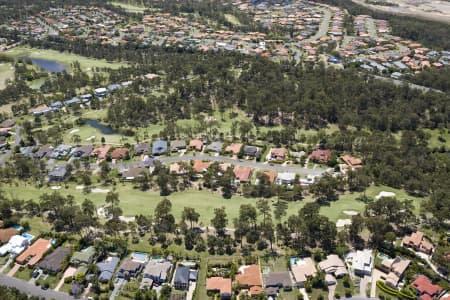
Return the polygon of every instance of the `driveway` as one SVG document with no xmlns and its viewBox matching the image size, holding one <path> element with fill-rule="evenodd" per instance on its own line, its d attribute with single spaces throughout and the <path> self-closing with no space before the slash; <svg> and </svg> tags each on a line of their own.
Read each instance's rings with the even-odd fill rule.
<svg viewBox="0 0 450 300">
<path fill-rule="evenodd" d="M 64 283 L 64 279 L 68 277 L 74 276 L 77 270 L 76 268 L 70 267 L 64 272 L 63 276 L 58 284 L 55 288 L 54 290 L 57 291 L 62 287 Z"/>
<path fill-rule="evenodd" d="M 12 269 L 8 272 L 7 276 L 12 277 L 13 277 L 15 273 L 19 270 L 20 266 L 20 265 L 16 263 Z"/>
<path fill-rule="evenodd" d="M 10 255 L 7 261 L 0 269 L 0 273 L 4 273 L 3 272 L 9 265 L 13 260 L 12 256 Z"/>
<path fill-rule="evenodd" d="M 120 278 L 118 278 L 114 285 L 114 289 L 111 294 L 109 299 L 112 300 L 116 299 L 115 298 L 118 294 L 122 285 L 125 281 L 124 279 Z"/>
<path fill-rule="evenodd" d="M 328 300 L 332 300 L 336 299 L 334 297 L 336 288 L 336 284 L 332 285 L 329 285 L 328 288 Z"/>
<path fill-rule="evenodd" d="M 367 286 L 369 285 L 371 280 L 371 276 L 367 276 L 367 275 L 362 278 L 361 277 L 360 286 L 360 296 L 362 297 L 366 297 Z"/>
<path fill-rule="evenodd" d="M 41 288 L 24 281 L 4 275 L 5 274 L 0 274 L 0 281 L 3 286 L 12 287 L 16 288 L 22 292 L 31 295 L 41 298 L 48 299 L 48 300 L 52 299 L 59 300 L 71 300 L 75 298 L 66 293 L 57 292 L 52 290 L 42 290 Z M 82 300 L 86 298 L 84 298 L 77 298 Z"/>
<path fill-rule="evenodd" d="M 376 294 L 376 282 L 381 279 L 382 276 L 386 276 L 386 274 L 377 269 L 374 268 L 372 272 L 372 283 L 370 295 L 371 298 L 375 298 Z"/>
</svg>

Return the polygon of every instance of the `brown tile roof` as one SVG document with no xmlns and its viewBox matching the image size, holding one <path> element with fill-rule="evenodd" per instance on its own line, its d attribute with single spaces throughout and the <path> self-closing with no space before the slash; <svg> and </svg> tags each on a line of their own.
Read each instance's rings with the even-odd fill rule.
<svg viewBox="0 0 450 300">
<path fill-rule="evenodd" d="M 240 274 L 237 274 L 235 278 L 237 283 L 242 286 L 251 287 L 257 286 L 262 287 L 262 279 L 259 265 L 254 264 L 245 267 Z"/>
<path fill-rule="evenodd" d="M 128 153 L 128 149 L 126 148 L 116 148 L 111 154 L 111 158 L 114 159 L 123 159 L 126 155 Z"/>
<path fill-rule="evenodd" d="M 340 158 L 347 164 L 347 165 L 351 167 L 356 168 L 360 167 L 362 163 L 361 159 L 353 157 L 349 155 L 345 155 Z"/>
<path fill-rule="evenodd" d="M 232 283 L 230 278 L 216 277 L 212 277 L 207 279 L 206 286 L 207 291 L 220 291 L 220 294 L 227 294 L 231 295 L 232 291 Z"/>
<path fill-rule="evenodd" d="M 264 171 L 263 174 L 267 175 L 268 178 L 270 183 L 274 183 L 277 175 L 278 174 L 274 171 L 268 170 L 270 171 Z"/>
<path fill-rule="evenodd" d="M 18 231 L 16 229 L 12 228 L 8 228 L 4 229 L 0 229 L 0 243 L 4 243 L 8 242 L 11 237 L 17 234 Z"/>
<path fill-rule="evenodd" d="M 329 150 L 324 150 L 319 149 L 315 150 L 310 154 L 309 159 L 324 163 L 328 161 L 331 155 L 331 151 Z"/>
<path fill-rule="evenodd" d="M 51 243 L 50 240 L 47 240 L 40 238 L 27 249 L 18 257 L 16 258 L 16 262 L 23 265 L 24 264 L 31 266 L 34 266 L 44 255 L 49 249 L 51 247 Z"/>
<path fill-rule="evenodd" d="M 243 144 L 239 143 L 233 143 L 229 145 L 228 145 L 225 150 L 225 152 L 230 152 L 234 154 L 238 154 L 239 153 L 241 148 L 242 148 Z"/>
<path fill-rule="evenodd" d="M 430 299 L 433 297 L 438 295 L 442 290 L 442 288 L 438 285 L 434 285 L 426 276 L 422 275 L 420 275 L 413 281 L 411 285 L 422 295 L 427 295 L 431 297 Z"/>
<path fill-rule="evenodd" d="M 287 149 L 283 148 L 272 148 L 270 152 L 270 155 L 272 159 L 280 160 L 284 160 L 288 154 L 288 153 Z"/>
<path fill-rule="evenodd" d="M 236 178 L 237 179 L 243 182 L 247 182 L 249 181 L 252 169 L 250 167 L 246 166 L 236 166 L 234 169 L 234 174 Z"/>
<path fill-rule="evenodd" d="M 194 139 L 190 141 L 189 146 L 190 148 L 194 148 L 199 151 L 201 151 L 203 147 L 203 143 L 202 141 L 197 139 Z"/>
<path fill-rule="evenodd" d="M 99 147 L 97 148 L 92 151 L 91 155 L 93 156 L 97 156 L 98 159 L 105 159 L 108 152 L 110 151 L 111 147 L 112 146 L 107 145 L 103 145 L 105 146 Z"/>
</svg>

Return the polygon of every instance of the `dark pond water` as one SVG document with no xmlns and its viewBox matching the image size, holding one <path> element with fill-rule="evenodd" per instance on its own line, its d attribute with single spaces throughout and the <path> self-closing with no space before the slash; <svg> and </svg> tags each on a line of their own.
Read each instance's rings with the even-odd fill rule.
<svg viewBox="0 0 450 300">
<path fill-rule="evenodd" d="M 109 126 L 101 123 L 97 120 L 91 119 L 87 119 L 89 120 L 85 120 L 85 123 L 90 126 L 97 129 L 103 134 L 108 135 L 115 134 L 116 132 Z"/>
<path fill-rule="evenodd" d="M 45 71 L 55 73 L 57 73 L 70 70 L 69 69 L 69 67 L 65 65 L 55 61 L 37 58 L 31 58 L 31 62 L 39 67 Z M 30 57 L 25 56 L 20 56 L 22 57 L 18 57 L 18 59 L 26 59 Z"/>
</svg>

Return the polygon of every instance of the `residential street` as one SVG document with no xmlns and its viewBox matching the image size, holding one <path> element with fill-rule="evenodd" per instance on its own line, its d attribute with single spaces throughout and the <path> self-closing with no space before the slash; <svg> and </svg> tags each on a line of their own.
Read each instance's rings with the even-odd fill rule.
<svg viewBox="0 0 450 300">
<path fill-rule="evenodd" d="M 111 294 L 109 299 L 112 300 L 116 299 L 115 298 L 118 294 L 122 285 L 125 281 L 124 279 L 120 278 L 119 278 L 115 284 L 114 282 L 114 289 Z"/>
<path fill-rule="evenodd" d="M 0 274 L 0 281 L 2 285 L 10 287 L 14 287 L 27 294 L 39 297 L 42 297 L 46 299 L 65 300 L 76 299 L 66 293 L 57 292 L 49 289 L 47 290 L 42 290 L 41 288 L 24 281 L 4 275 L 5 274 Z M 79 299 L 85 299 L 83 298 L 76 298 Z"/>
</svg>

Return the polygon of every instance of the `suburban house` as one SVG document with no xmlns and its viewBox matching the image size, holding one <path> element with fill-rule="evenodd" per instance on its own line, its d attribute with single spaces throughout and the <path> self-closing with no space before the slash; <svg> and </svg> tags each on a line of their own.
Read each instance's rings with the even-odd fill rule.
<svg viewBox="0 0 450 300">
<path fill-rule="evenodd" d="M 213 142 L 207 146 L 206 145 L 206 150 L 210 152 L 220 153 L 221 152 L 223 147 L 223 143 L 219 141 L 214 141 L 216 142 Z"/>
<path fill-rule="evenodd" d="M 127 157 L 129 149 L 122 147 L 121 148 L 117 148 L 112 151 L 111 155 L 111 159 L 117 160 L 124 159 Z"/>
<path fill-rule="evenodd" d="M 172 263 L 168 261 L 156 262 L 158 261 L 149 261 L 145 267 L 143 273 L 143 277 L 146 278 L 153 280 L 153 282 L 159 285 L 168 281 L 169 278 L 168 278 L 170 271 L 172 267 Z"/>
<path fill-rule="evenodd" d="M 40 238 L 35 242 L 21 254 L 16 258 L 16 262 L 22 265 L 34 266 L 37 262 L 39 262 L 51 247 L 51 242 L 52 241 L 41 238 Z"/>
<path fill-rule="evenodd" d="M 367 275 L 370 276 L 372 272 L 374 261 L 372 250 L 368 249 L 361 250 L 363 251 L 357 250 L 354 254 L 352 260 L 352 267 L 355 273 L 355 275 L 363 276 Z"/>
<path fill-rule="evenodd" d="M 77 266 L 84 265 L 88 265 L 92 263 L 94 261 L 96 254 L 95 248 L 92 246 L 89 247 L 84 249 L 80 251 L 74 252 L 70 261 L 71 264 Z"/>
<path fill-rule="evenodd" d="M 189 147 L 191 150 L 202 151 L 203 147 L 203 142 L 201 140 L 197 139 L 191 139 L 189 143 Z"/>
<path fill-rule="evenodd" d="M 15 122 L 15 121 L 11 119 L 9 119 L 2 121 L 0 124 L 0 128 L 10 128 L 14 127 L 16 123 Z"/>
<path fill-rule="evenodd" d="M 356 170 L 361 168 L 362 166 L 362 160 L 349 155 L 343 155 L 341 158 L 344 163 L 345 164 L 341 166 L 341 170 L 345 172 L 346 171 L 349 169 L 352 170 Z"/>
<path fill-rule="evenodd" d="M 189 289 L 190 269 L 189 267 L 183 266 L 177 266 L 176 271 L 175 269 L 174 281 L 173 281 L 175 289 L 180 290 L 187 290 Z"/>
<path fill-rule="evenodd" d="M 437 296 L 442 292 L 442 288 L 438 285 L 434 285 L 425 275 L 420 275 L 410 284 L 416 289 L 417 299 L 420 300 L 428 300 L 437 299 Z"/>
<path fill-rule="evenodd" d="M 409 236 L 405 236 L 402 241 L 403 246 L 411 248 L 415 250 L 415 251 L 419 251 L 424 253 L 426 254 L 430 254 L 432 253 L 434 249 L 433 245 L 429 242 L 425 240 L 423 232 L 418 231 L 413 233 Z"/>
<path fill-rule="evenodd" d="M 111 148 L 111 146 L 109 145 L 104 145 L 101 147 L 96 148 L 92 151 L 91 155 L 97 157 L 97 159 L 101 160 L 105 159 L 107 155 Z"/>
<path fill-rule="evenodd" d="M 264 171 L 263 174 L 266 175 L 271 185 L 272 184 L 275 182 L 277 175 L 278 174 L 274 171 L 270 171 L 271 170 L 267 171 Z"/>
<path fill-rule="evenodd" d="M 306 258 L 298 259 L 291 259 L 291 269 L 295 283 L 295 286 L 299 288 L 303 288 L 309 277 L 313 277 L 316 276 L 317 272 L 314 262 L 311 257 L 304 257 Z"/>
<path fill-rule="evenodd" d="M 329 150 L 316 149 L 318 150 L 314 150 L 309 156 L 308 159 L 311 161 L 321 163 L 327 163 L 331 156 L 331 151 Z"/>
<path fill-rule="evenodd" d="M 388 274 L 385 280 L 385 284 L 394 288 L 396 288 L 399 282 L 402 278 L 404 273 L 410 264 L 411 262 L 410 260 L 401 258 L 402 257 L 397 257 L 394 259 L 384 259 L 381 264 L 380 268 L 386 273 Z"/>
<path fill-rule="evenodd" d="M 199 160 L 194 160 L 193 163 L 193 168 L 195 172 L 200 173 L 205 173 L 211 164 L 211 162 L 206 162 Z"/>
<path fill-rule="evenodd" d="M 49 157 L 51 154 L 53 150 L 53 148 L 52 146 L 48 146 L 44 145 L 45 146 L 41 146 L 35 153 L 32 154 L 33 158 L 37 159 L 41 159 L 45 157 Z"/>
<path fill-rule="evenodd" d="M 99 98 L 105 97 L 107 95 L 108 91 L 106 88 L 102 87 L 103 88 L 98 88 L 94 90 L 95 96 Z"/>
<path fill-rule="evenodd" d="M 326 276 L 326 280 L 329 285 L 335 284 L 336 282 L 335 278 L 339 278 L 342 277 L 348 273 L 344 263 L 339 257 L 338 255 L 332 254 L 327 256 L 326 260 L 323 261 L 318 264 L 318 268 L 327 275 L 329 275 L 330 276 Z"/>
<path fill-rule="evenodd" d="M 84 159 L 90 157 L 92 150 L 93 152 L 93 147 L 89 145 L 83 145 L 81 146 L 76 148 L 73 153 L 73 157 Z"/>
<path fill-rule="evenodd" d="M 186 149 L 186 144 L 185 140 L 175 140 L 170 142 L 171 152 L 178 152 L 182 150 Z"/>
<path fill-rule="evenodd" d="M 235 176 L 235 182 L 238 183 L 246 183 L 250 181 L 250 178 L 252 170 L 251 167 L 243 166 L 236 166 L 233 171 Z"/>
<path fill-rule="evenodd" d="M 270 151 L 270 156 L 269 158 L 270 160 L 283 161 L 287 158 L 288 154 L 288 150 L 284 148 L 272 148 Z"/>
<path fill-rule="evenodd" d="M 150 155 L 151 153 L 151 149 L 149 144 L 147 143 L 139 143 L 134 146 L 134 154 L 137 155 Z"/>
<path fill-rule="evenodd" d="M 62 264 L 64 260 L 66 260 L 69 255 L 71 251 L 70 248 L 58 247 L 57 249 L 48 255 L 39 263 L 38 267 L 43 270 L 54 274 L 59 272 L 62 271 Z"/>
<path fill-rule="evenodd" d="M 62 181 L 66 178 L 67 174 L 68 176 L 66 166 L 62 165 L 60 166 L 58 166 L 48 173 L 48 180 L 51 181 Z"/>
<path fill-rule="evenodd" d="M 292 281 L 290 275 L 288 271 L 283 271 L 285 272 L 270 272 L 267 276 L 265 283 L 266 288 L 270 287 L 274 287 L 278 289 L 282 288 L 283 290 L 287 291 L 292 290 Z"/>
<path fill-rule="evenodd" d="M 290 186 L 294 184 L 295 182 L 296 175 L 295 173 L 287 172 L 281 172 L 277 174 L 276 181 L 275 181 L 277 185 L 285 185 Z"/>
<path fill-rule="evenodd" d="M 136 278 L 142 270 L 143 266 L 143 264 L 139 262 L 134 261 L 130 258 L 126 258 L 122 263 L 118 271 L 118 277 L 120 278 L 124 278 L 128 279 L 132 278 Z"/>
<path fill-rule="evenodd" d="M 16 255 L 20 253 L 26 249 L 29 245 L 29 240 L 24 237 L 20 235 L 14 235 L 9 239 L 8 243 L 0 247 L 0 256 L 3 256 L 9 253 L 13 255 Z"/>
<path fill-rule="evenodd" d="M 225 149 L 226 154 L 227 153 L 231 153 L 235 155 L 237 155 L 240 151 L 243 145 L 244 144 L 238 143 L 232 143 L 228 145 L 227 145 Z"/>
<path fill-rule="evenodd" d="M 184 164 L 180 163 L 174 163 L 169 166 L 169 171 L 171 174 L 182 175 L 187 174 L 188 171 Z"/>
<path fill-rule="evenodd" d="M 206 289 L 208 292 L 219 293 L 222 300 L 226 300 L 231 299 L 232 295 L 232 282 L 230 278 L 216 277 L 210 277 L 212 278 L 207 278 L 206 285 Z"/>
<path fill-rule="evenodd" d="M 133 167 L 126 171 L 122 172 L 122 180 L 126 180 L 131 181 L 135 180 L 140 177 L 144 176 L 144 175 L 147 171 L 147 169 L 145 168 L 137 167 Z"/>
<path fill-rule="evenodd" d="M 261 155 L 261 153 L 259 151 L 258 147 L 255 146 L 245 145 L 243 149 L 244 155 L 248 157 L 257 157 Z"/>
<path fill-rule="evenodd" d="M 259 265 L 253 264 L 254 265 L 242 266 L 239 269 L 240 273 L 235 275 L 235 280 L 239 287 L 249 290 L 250 295 L 258 295 L 263 292 L 262 285 L 262 276 Z"/>
<path fill-rule="evenodd" d="M 168 144 L 167 146 L 167 141 L 163 140 L 156 140 L 158 141 L 154 141 L 152 147 L 152 154 L 156 156 L 159 156 L 164 154 L 167 152 Z"/>
<path fill-rule="evenodd" d="M 98 278 L 100 282 L 106 282 L 112 279 L 114 275 L 114 271 L 121 260 L 117 257 L 108 257 L 105 261 L 97 263 L 97 266 L 99 270 L 100 274 Z"/>
<path fill-rule="evenodd" d="M 11 228 L 1 229 L 0 230 L 0 244 L 3 244 L 8 242 L 12 237 L 18 233 L 19 232 L 15 229 L 10 227 Z"/>
</svg>

